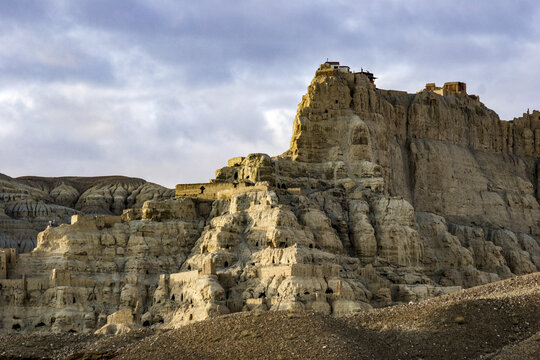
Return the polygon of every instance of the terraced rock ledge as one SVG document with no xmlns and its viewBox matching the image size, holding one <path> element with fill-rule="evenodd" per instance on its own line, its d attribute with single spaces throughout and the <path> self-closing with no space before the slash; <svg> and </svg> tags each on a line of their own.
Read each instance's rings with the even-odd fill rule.
<svg viewBox="0 0 540 360">
<path fill-rule="evenodd" d="M 364 330 L 369 326 L 362 319 L 396 313 L 404 307 L 385 308 L 390 305 L 409 304 L 405 309 L 421 309 L 426 299 L 540 270 L 540 112 L 534 111 L 507 123 L 462 88 L 442 90 L 429 87 L 415 94 L 376 88 L 369 76 L 325 63 L 318 69 L 298 108 L 289 151 L 274 157 L 258 153 L 233 158 L 207 183 L 178 185 L 174 191 L 138 179 L 18 178 L 0 177 L 0 222 L 5 242 L 16 250 L 0 250 L 0 331 L 6 334 L 47 331 L 71 333 L 74 339 L 94 339 L 93 334 L 147 334 L 233 313 L 216 321 L 282 319 L 286 314 L 308 312 L 300 317 L 345 326 L 355 313 Z M 21 243 L 27 221 L 38 234 L 36 243 Z M 326 316 L 348 316 L 347 320 L 327 320 Z M 427 336 L 424 330 L 411 330 L 413 334 Z"/>
</svg>

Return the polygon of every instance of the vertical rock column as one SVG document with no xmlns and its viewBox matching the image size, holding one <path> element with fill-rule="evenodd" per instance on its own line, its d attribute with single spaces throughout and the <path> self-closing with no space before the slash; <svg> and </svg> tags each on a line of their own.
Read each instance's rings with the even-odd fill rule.
<svg viewBox="0 0 540 360">
<path fill-rule="evenodd" d="M 536 166 L 536 197 L 539 201 L 540 199 L 540 160 L 538 160 Z"/>
</svg>

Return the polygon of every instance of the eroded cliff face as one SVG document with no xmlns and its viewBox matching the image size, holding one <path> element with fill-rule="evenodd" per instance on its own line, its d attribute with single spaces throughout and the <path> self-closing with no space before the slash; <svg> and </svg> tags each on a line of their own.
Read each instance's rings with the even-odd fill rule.
<svg viewBox="0 0 540 360">
<path fill-rule="evenodd" d="M 173 197 L 173 191 L 164 187 L 139 179 L 116 176 L 102 177 L 69 177 L 55 178 L 29 177 L 13 178 L 0 174 L 0 248 L 15 248 L 19 254 L 32 251 L 37 243 L 37 234 L 42 231 L 51 223 L 57 225 L 69 223 L 71 216 L 76 214 L 99 215 L 120 215 L 124 209 L 136 207 L 141 208 L 144 201 L 158 199 L 165 199 Z"/>
<path fill-rule="evenodd" d="M 391 195 L 402 196 L 413 204 L 416 210 L 433 212 L 459 223 L 476 224 L 494 228 L 504 228 L 536 236 L 540 235 L 540 209 L 538 205 L 538 170 L 540 154 L 540 112 L 535 111 L 511 122 L 499 120 L 498 116 L 474 97 L 460 96 L 441 96 L 429 91 L 412 94 L 395 91 L 377 90 L 363 75 L 319 70 L 302 101 L 294 125 L 290 153 L 294 161 L 317 163 L 332 161 L 343 161 L 350 176 L 354 178 L 356 164 L 365 159 L 381 166 L 387 190 Z"/>
<path fill-rule="evenodd" d="M 416 94 L 378 89 L 363 75 L 327 69 L 323 66 L 318 71 L 300 105 L 294 124 L 290 150 L 283 156 L 313 169 L 318 163 L 334 168 L 333 178 L 331 169 L 326 170 L 326 178 L 336 183 L 351 179 L 357 184 L 394 197 L 401 197 L 414 208 L 416 221 L 424 246 L 424 269 L 439 282 L 469 286 L 475 283 L 482 283 L 494 275 L 468 274 L 472 268 L 502 277 L 522 272 L 511 266 L 513 256 L 519 256 L 523 267 L 534 271 L 538 266 L 537 249 L 540 232 L 540 211 L 538 192 L 540 153 L 540 112 L 534 111 L 512 121 L 501 121 L 496 114 L 481 103 L 477 97 L 457 94 L 442 96 L 429 91 L 422 91 Z M 379 165 L 382 179 L 375 186 L 366 184 L 366 163 Z M 492 258 L 493 264 L 485 265 L 486 258 Z M 461 229 L 467 229 L 467 235 L 460 234 Z M 382 242 L 377 242 L 380 251 Z M 530 254 L 518 255 L 522 251 Z"/>
<path fill-rule="evenodd" d="M 7 261 L 7 280 L 0 280 L 0 304 L 2 308 L 0 327 L 6 331 L 43 329 L 82 331 L 118 332 L 138 326 L 176 326 L 229 312 L 308 309 L 338 316 L 381 306 L 416 301 L 540 269 L 538 182 L 540 131 L 538 111 L 510 122 L 502 121 L 474 97 L 463 95 L 440 96 L 427 91 L 416 94 L 376 89 L 365 75 L 337 71 L 321 65 L 302 100 L 294 124 L 290 150 L 274 158 L 259 153 L 231 159 L 210 183 L 177 185 L 175 199 L 164 199 L 160 190 L 106 190 L 108 216 L 84 216 L 77 214 L 69 225 L 48 228 L 39 234 L 36 250 Z M 76 189 L 65 183 L 45 192 L 61 206 L 74 205 Z M 92 196 L 77 197 L 75 210 L 100 208 Z"/>
</svg>

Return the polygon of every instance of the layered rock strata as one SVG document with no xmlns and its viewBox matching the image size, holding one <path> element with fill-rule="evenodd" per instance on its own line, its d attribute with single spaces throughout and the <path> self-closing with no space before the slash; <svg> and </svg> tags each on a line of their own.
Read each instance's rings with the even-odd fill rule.
<svg viewBox="0 0 540 360">
<path fill-rule="evenodd" d="M 177 185 L 175 199 L 153 199 L 120 215 L 94 216 L 74 215 L 71 225 L 52 226 L 39 234 L 36 249 L 6 262 L 8 280 L 0 280 L 1 328 L 7 331 L 45 329 L 60 331 L 95 331 L 107 333 L 143 326 L 175 326 L 236 311 L 311 310 L 338 316 L 381 306 L 416 301 L 540 269 L 540 208 L 539 204 L 540 112 L 527 113 L 511 122 L 502 121 L 475 97 L 462 92 L 442 96 L 426 90 L 417 94 L 377 89 L 365 74 L 333 69 L 325 63 L 318 71 L 301 102 L 294 123 L 290 149 L 279 157 L 257 154 L 234 158 L 209 183 Z"/>
<path fill-rule="evenodd" d="M 15 248 L 19 254 L 32 251 L 36 245 L 37 234 L 42 231 L 50 224 L 54 226 L 70 222 L 71 216 L 76 214 L 99 215 L 120 215 L 124 209 L 135 207 L 139 209 L 146 200 L 165 199 L 173 197 L 172 191 L 161 186 L 147 182 L 141 179 L 116 176 L 102 177 L 65 177 L 57 178 L 27 177 L 13 178 L 0 174 L 0 248 Z"/>
</svg>

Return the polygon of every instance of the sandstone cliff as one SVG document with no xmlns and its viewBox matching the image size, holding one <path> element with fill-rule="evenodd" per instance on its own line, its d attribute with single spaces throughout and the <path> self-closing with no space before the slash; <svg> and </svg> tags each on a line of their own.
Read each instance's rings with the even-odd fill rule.
<svg viewBox="0 0 540 360">
<path fill-rule="evenodd" d="M 36 246 L 37 234 L 42 231 L 51 223 L 58 225 L 70 222 L 70 217 L 75 214 L 120 215 L 124 209 L 135 207 L 141 207 L 145 200 L 164 199 L 174 196 L 172 191 L 140 179 L 116 176 L 100 177 L 63 177 L 59 178 L 27 177 L 11 178 L 0 173 L 0 248 L 16 248 L 19 253 L 29 252 Z"/>
<path fill-rule="evenodd" d="M 24 179 L 21 186 L 30 186 L 37 196 L 54 198 L 60 206 L 74 205 L 74 210 L 111 215 L 73 217 L 72 224 L 49 228 L 39 234 L 36 249 L 7 262 L 7 280 L 0 280 L 1 327 L 6 330 L 51 328 L 57 331 L 115 331 L 121 326 L 176 326 L 229 312 L 306 309 L 337 316 L 402 302 L 417 301 L 469 287 L 540 270 L 540 207 L 538 201 L 538 171 L 540 155 L 540 113 L 535 111 L 511 122 L 503 122 L 474 96 L 459 93 L 442 96 L 426 90 L 416 94 L 377 89 L 365 74 L 336 70 L 325 64 L 318 70 L 300 104 L 294 123 L 290 149 L 278 157 L 256 154 L 231 159 L 210 183 L 177 185 L 175 199 L 169 199 L 159 190 L 128 190 L 125 186 L 96 190 L 84 197 L 73 194 L 87 193 L 72 184 L 45 185 L 33 179 Z"/>
</svg>

